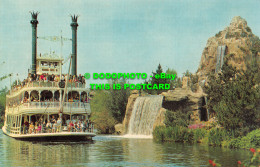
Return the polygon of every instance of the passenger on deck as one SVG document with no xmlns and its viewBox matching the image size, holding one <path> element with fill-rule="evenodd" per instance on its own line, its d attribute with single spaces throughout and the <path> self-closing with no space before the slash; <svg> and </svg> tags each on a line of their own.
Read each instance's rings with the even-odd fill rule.
<svg viewBox="0 0 260 167">
<path fill-rule="evenodd" d="M 61 132 L 61 130 L 62 122 L 60 118 L 58 118 L 57 125 L 57 132 Z"/>
<path fill-rule="evenodd" d="M 28 121 L 25 121 L 24 124 L 24 128 L 23 131 L 24 129 L 24 134 L 28 133 L 29 125 Z"/>
<path fill-rule="evenodd" d="M 73 132 L 74 125 L 72 121 L 70 121 L 68 130 L 70 133 L 71 129 Z"/>
<path fill-rule="evenodd" d="M 53 125 L 52 129 L 52 133 L 55 133 L 57 129 L 57 121 L 55 119 L 55 123 Z"/>
<path fill-rule="evenodd" d="M 65 78 L 64 75 L 62 75 L 61 80 L 63 82 L 65 82 Z"/>
<path fill-rule="evenodd" d="M 53 124 L 57 121 L 56 120 L 54 116 L 53 114 L 51 121 L 52 125 Z"/>
<path fill-rule="evenodd" d="M 79 127 L 77 122 L 75 122 L 74 127 L 74 131 L 77 132 L 79 131 Z"/>
<path fill-rule="evenodd" d="M 71 119 L 67 119 L 66 121 L 66 125 L 69 126 L 70 120 Z"/>
<path fill-rule="evenodd" d="M 59 82 L 59 77 L 60 76 L 56 75 L 54 80 L 55 82 Z"/>
<path fill-rule="evenodd" d="M 45 121 L 43 121 L 42 128 L 42 132 L 45 133 L 46 131 L 46 125 Z"/>
<path fill-rule="evenodd" d="M 41 133 L 42 128 L 41 124 L 39 124 L 37 129 L 36 130 L 37 133 Z"/>
<path fill-rule="evenodd" d="M 85 123 L 84 122 L 80 122 L 80 126 L 81 132 L 84 132 L 85 130 L 85 124 L 84 126 Z"/>
<path fill-rule="evenodd" d="M 35 133 L 39 132 L 37 131 L 38 127 L 38 123 L 36 121 L 35 126 L 35 131 L 34 129 Z"/>
<path fill-rule="evenodd" d="M 54 82 L 55 81 L 55 77 L 56 77 L 53 73 L 52 76 L 52 81 Z"/>
<path fill-rule="evenodd" d="M 46 125 L 48 134 L 49 133 L 50 133 L 52 129 L 52 125 L 50 121 L 49 120 L 47 124 Z"/>
<path fill-rule="evenodd" d="M 82 83 L 82 78 L 81 74 L 79 74 L 78 79 L 78 81 Z"/>
<path fill-rule="evenodd" d="M 32 121 L 29 127 L 29 132 L 30 134 L 34 132 L 34 126 Z"/>
<path fill-rule="evenodd" d="M 37 81 L 41 80 L 40 79 L 39 73 L 38 75 L 37 73 L 36 80 Z"/>
<path fill-rule="evenodd" d="M 85 84 L 85 79 L 83 75 L 82 78 L 82 82 L 80 83 Z"/>
<path fill-rule="evenodd" d="M 41 74 L 40 79 L 40 81 L 43 81 L 44 79 L 44 74 Z"/>
<path fill-rule="evenodd" d="M 75 117 L 73 117 L 72 122 L 74 125 L 76 122 Z"/>
<path fill-rule="evenodd" d="M 25 97 L 23 101 L 25 103 L 29 102 L 28 101 L 27 97 Z"/>
</svg>

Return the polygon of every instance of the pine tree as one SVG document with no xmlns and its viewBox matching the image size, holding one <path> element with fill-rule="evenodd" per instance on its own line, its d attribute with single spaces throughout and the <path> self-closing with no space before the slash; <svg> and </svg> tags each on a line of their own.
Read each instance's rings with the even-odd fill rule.
<svg viewBox="0 0 260 167">
<path fill-rule="evenodd" d="M 161 76 L 161 73 L 163 73 L 163 70 L 160 64 L 159 64 L 157 68 L 156 72 L 153 72 L 153 76 L 151 81 L 152 87 L 155 83 L 157 85 L 162 84 L 166 84 L 167 82 L 168 81 L 164 78 L 156 78 L 156 76 Z M 153 91 L 157 93 L 155 94 L 159 94 L 163 92 L 164 91 L 168 91 L 166 90 L 155 90 Z"/>
</svg>

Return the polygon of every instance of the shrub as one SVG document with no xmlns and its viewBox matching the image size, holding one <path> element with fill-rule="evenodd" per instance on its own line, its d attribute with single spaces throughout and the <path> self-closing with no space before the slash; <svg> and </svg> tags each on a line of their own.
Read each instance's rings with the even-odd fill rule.
<svg viewBox="0 0 260 167">
<path fill-rule="evenodd" d="M 193 129 L 193 134 L 194 134 L 193 138 L 193 142 L 196 143 L 198 142 L 201 143 L 203 138 L 207 135 L 207 130 L 203 129 L 195 129 L 194 131 Z"/>
<path fill-rule="evenodd" d="M 166 128 L 167 127 L 162 126 L 159 126 L 155 127 L 155 128 L 153 132 L 153 139 L 158 142 L 161 142 L 165 140 L 164 132 Z"/>
<path fill-rule="evenodd" d="M 167 110 L 165 116 L 165 120 L 164 122 L 167 127 L 171 127 L 180 126 L 187 127 L 189 123 L 189 113 L 185 113 L 180 110 L 174 111 Z"/>
<path fill-rule="evenodd" d="M 233 139 L 231 139 L 227 146 L 230 148 L 252 148 L 252 147 L 256 148 L 260 147 L 260 129 L 256 129 L 258 130 L 255 130 L 249 133 L 245 136 L 244 137 L 240 137 Z"/>
<path fill-rule="evenodd" d="M 220 146 L 221 146 L 222 142 L 223 141 L 230 138 L 228 132 L 223 129 L 215 128 L 214 128 L 209 131 L 208 140 L 209 145 Z"/>
</svg>

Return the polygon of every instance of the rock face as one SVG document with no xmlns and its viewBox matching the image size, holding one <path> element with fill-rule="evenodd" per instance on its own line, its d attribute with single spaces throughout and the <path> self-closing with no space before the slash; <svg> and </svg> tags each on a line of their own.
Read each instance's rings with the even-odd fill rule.
<svg viewBox="0 0 260 167">
<path fill-rule="evenodd" d="M 245 65 L 244 58 L 248 55 L 252 54 L 252 48 L 254 47 L 255 48 L 260 46 L 260 41 L 258 37 L 253 34 L 245 19 L 244 19 L 239 16 L 235 16 L 232 20 L 229 26 L 215 35 L 215 36 L 208 39 L 206 46 L 204 49 L 202 54 L 200 64 L 197 73 L 200 78 L 200 80 L 205 79 L 206 75 L 207 75 L 211 72 L 215 71 L 216 65 L 216 61 L 217 47 L 221 45 L 226 45 L 227 49 L 225 55 L 232 54 L 232 57 L 229 63 L 236 67 L 240 69 L 245 69 Z"/>
<path fill-rule="evenodd" d="M 115 127 L 115 133 L 118 134 L 122 134 L 123 130 L 123 125 L 121 124 L 116 124 Z"/>
<path fill-rule="evenodd" d="M 201 121 L 206 121 L 208 118 L 207 111 L 205 108 L 205 98 L 203 97 L 206 95 L 202 92 L 193 93 L 190 89 L 182 88 L 176 88 L 175 90 L 162 93 L 163 96 L 165 97 L 163 101 L 162 107 L 169 110 L 175 111 L 180 110 L 185 113 L 191 112 L 190 119 L 195 123 L 197 123 Z"/>
<path fill-rule="evenodd" d="M 161 108 L 153 125 L 153 129 L 155 129 L 156 126 L 165 126 L 164 122 L 165 118 L 166 109 L 165 108 Z"/>
<path fill-rule="evenodd" d="M 139 94 L 136 94 L 139 92 L 133 91 L 131 95 L 129 96 L 127 105 L 125 115 L 123 122 L 123 128 L 122 133 L 125 134 L 128 132 L 128 126 L 132 112 L 134 105 L 135 101 L 137 98 L 138 96 L 139 98 Z"/>
<path fill-rule="evenodd" d="M 189 87 L 188 84 L 190 82 L 190 78 L 185 76 L 182 78 L 182 88 L 188 88 Z"/>
</svg>

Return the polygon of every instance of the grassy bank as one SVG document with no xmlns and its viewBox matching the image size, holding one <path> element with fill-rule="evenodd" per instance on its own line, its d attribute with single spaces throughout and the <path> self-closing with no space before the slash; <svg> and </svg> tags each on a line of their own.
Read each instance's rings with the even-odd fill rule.
<svg viewBox="0 0 260 167">
<path fill-rule="evenodd" d="M 231 148 L 259 148 L 260 146 L 260 129 L 259 129 L 252 131 L 245 136 L 241 137 L 235 138 L 233 134 L 223 129 L 219 128 L 213 128 L 208 130 L 206 129 L 190 129 L 185 127 L 179 126 L 171 127 L 157 126 L 153 132 L 153 137 L 155 141 L 162 142 L 180 142 L 197 143 L 201 143 L 206 145 L 221 146 Z"/>
</svg>

